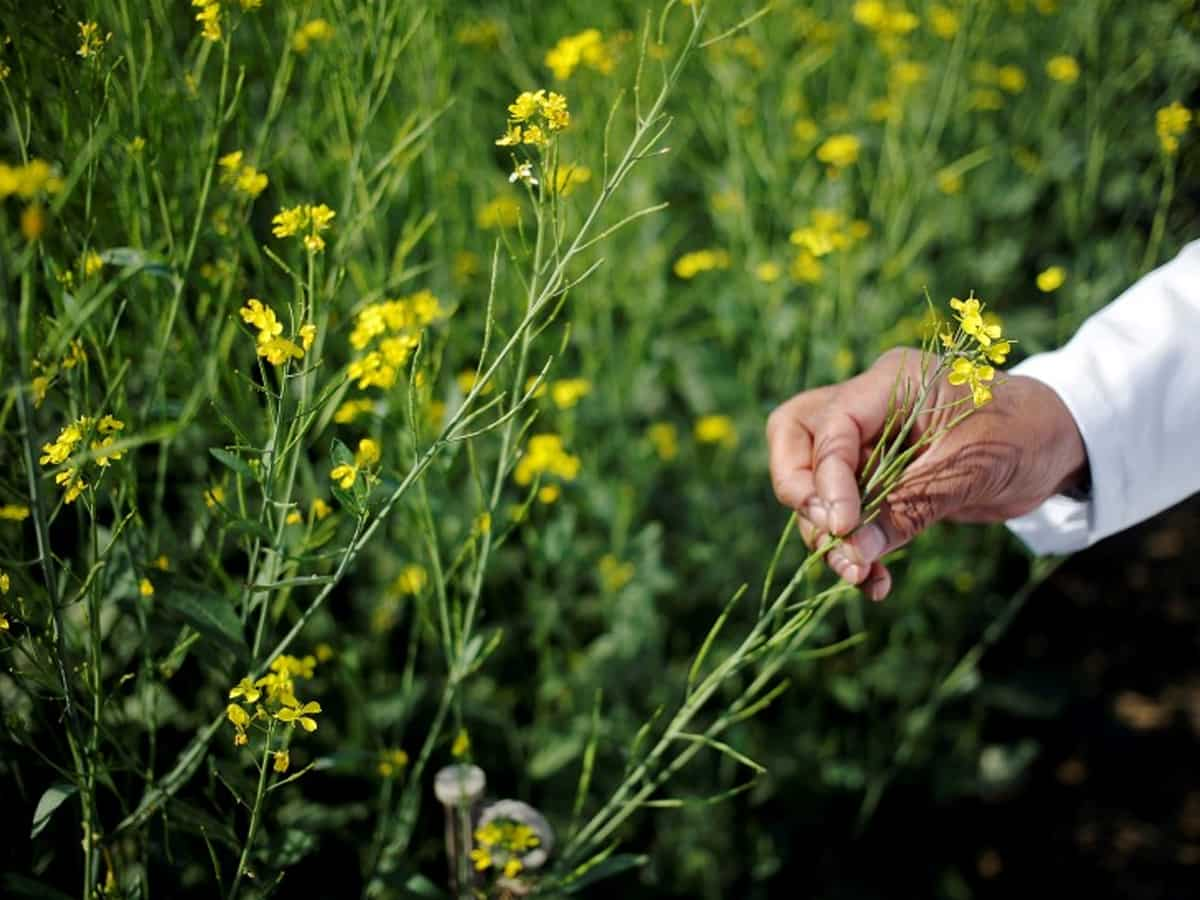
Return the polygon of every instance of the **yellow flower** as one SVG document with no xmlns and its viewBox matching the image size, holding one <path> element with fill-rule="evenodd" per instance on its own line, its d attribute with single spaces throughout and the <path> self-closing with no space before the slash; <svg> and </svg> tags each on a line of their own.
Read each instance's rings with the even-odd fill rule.
<svg viewBox="0 0 1200 900">
<path fill-rule="evenodd" d="M 100 254 L 93 250 L 89 250 L 83 257 L 81 261 L 81 267 L 85 277 L 90 277 L 100 272 L 104 265 L 104 261 Z"/>
<path fill-rule="evenodd" d="M 451 748 L 451 755 L 456 758 L 462 758 L 470 752 L 471 746 L 470 736 L 465 728 L 460 728 L 456 735 Z"/>
<path fill-rule="evenodd" d="M 301 524 L 303 521 L 303 515 L 297 510 L 291 510 L 285 518 L 285 524 L 291 525 L 294 524 Z"/>
<path fill-rule="evenodd" d="M 305 731 L 311 733 L 317 730 L 317 721 L 311 717 L 323 712 L 320 704 L 314 700 L 301 705 L 285 706 L 275 713 L 275 718 L 288 724 L 293 727 L 299 723 Z"/>
<path fill-rule="evenodd" d="M 378 772 L 383 777 L 391 777 L 400 773 L 407 767 L 409 760 L 408 754 L 402 749 L 398 748 L 384 751 L 381 755 L 378 765 Z"/>
<path fill-rule="evenodd" d="M 561 496 L 561 487 L 557 484 L 548 484 L 542 486 L 537 493 L 537 498 L 543 505 L 550 505 L 556 502 Z"/>
<path fill-rule="evenodd" d="M 300 54 L 306 54 L 312 44 L 318 41 L 327 42 L 334 36 L 334 28 L 328 21 L 322 18 L 318 18 L 304 24 L 293 35 L 292 44 L 293 50 Z"/>
<path fill-rule="evenodd" d="M 112 33 L 102 34 L 98 22 L 78 22 L 81 44 L 75 53 L 82 58 L 87 59 L 99 55 L 112 37 Z"/>
<path fill-rule="evenodd" d="M 5 595 L 9 592 L 11 584 L 10 577 L 7 572 L 0 570 L 0 596 Z"/>
<path fill-rule="evenodd" d="M 789 274 L 793 280 L 803 283 L 815 284 L 820 281 L 823 275 L 823 266 L 819 259 L 808 250 L 801 250 L 794 258 L 789 269 Z"/>
<path fill-rule="evenodd" d="M 952 385 L 960 385 L 967 384 L 970 388 L 974 406 L 979 407 L 984 405 L 992 399 L 991 389 L 985 384 L 993 380 L 996 371 L 990 365 L 974 363 L 965 357 L 958 357 L 953 361 L 948 380 Z"/>
<path fill-rule="evenodd" d="M 758 263 L 753 270 L 756 279 L 763 283 L 768 284 L 773 283 L 781 277 L 782 273 L 782 267 L 776 262 L 769 260 Z"/>
<path fill-rule="evenodd" d="M 528 441 L 525 452 L 518 462 L 514 472 L 514 479 L 518 485 L 530 485 L 536 476 L 544 474 L 552 475 L 566 481 L 573 481 L 577 476 L 581 466 L 580 458 L 565 452 L 560 435 L 546 433 L 532 436 Z"/>
<path fill-rule="evenodd" d="M 666 422 L 650 424 L 646 431 L 646 435 L 660 460 L 667 462 L 675 459 L 678 454 L 678 444 L 677 429 L 673 424 Z"/>
<path fill-rule="evenodd" d="M 43 207 L 40 203 L 35 202 L 23 209 L 20 217 L 19 226 L 22 235 L 27 241 L 32 242 L 40 238 L 44 231 L 46 219 Z"/>
<path fill-rule="evenodd" d="M 850 166 L 858 160 L 861 143 L 857 137 L 851 134 L 835 134 L 824 141 L 818 148 L 816 154 L 818 160 L 830 166 L 834 171 Z"/>
<path fill-rule="evenodd" d="M 496 146 L 515 146 L 522 143 L 522 129 L 520 125 L 510 123 L 507 127 L 505 133 L 495 140 Z"/>
<path fill-rule="evenodd" d="M 251 297 L 239 311 L 243 321 L 259 330 L 259 341 L 268 339 L 282 334 L 283 326 L 278 320 L 272 308 L 263 304 L 260 300 Z"/>
<path fill-rule="evenodd" d="M 472 524 L 472 532 L 475 534 L 486 534 L 491 531 L 492 523 L 492 515 L 488 512 L 482 512 L 475 517 Z"/>
<path fill-rule="evenodd" d="M 1076 59 L 1068 55 L 1056 55 L 1049 60 L 1046 65 L 1046 70 L 1049 77 L 1056 81 L 1069 84 L 1075 82 L 1080 74 L 1080 68 Z"/>
<path fill-rule="evenodd" d="M 7 632 L 10 630 L 10 623 L 7 617 L 2 613 L 0 613 L 0 633 Z"/>
<path fill-rule="evenodd" d="M 374 404 L 372 400 L 365 398 L 354 400 L 349 400 L 342 403 L 334 413 L 334 421 L 339 424 L 348 424 L 353 422 L 361 415 L 371 412 Z"/>
<path fill-rule="evenodd" d="M 546 93 L 543 89 L 536 92 L 524 91 L 508 107 L 509 117 L 516 122 L 523 122 L 528 120 L 540 111 L 540 102 Z"/>
<path fill-rule="evenodd" d="M 323 642 L 317 644 L 314 649 L 314 653 L 318 662 L 323 663 L 327 662 L 333 658 L 334 654 L 333 648 L 327 643 Z"/>
<path fill-rule="evenodd" d="M 151 564 L 161 571 L 169 571 L 170 567 L 170 561 L 166 554 L 160 554 Z"/>
<path fill-rule="evenodd" d="M 288 748 L 273 751 L 273 771 L 277 773 L 286 773 L 290 765 L 290 754 Z"/>
<path fill-rule="evenodd" d="M 704 444 L 717 444 L 729 448 L 737 444 L 737 433 L 732 419 L 725 415 L 711 414 L 700 417 L 694 425 L 694 433 L 697 441 Z"/>
<path fill-rule="evenodd" d="M 154 595 L 155 591 L 153 584 L 148 578 L 143 577 L 139 583 L 139 594 L 143 597 L 151 597 Z"/>
<path fill-rule="evenodd" d="M 559 409 L 568 409 L 574 407 L 580 399 L 590 393 L 592 387 L 590 381 L 580 378 L 558 380 L 551 385 L 550 391 L 553 402 Z"/>
<path fill-rule="evenodd" d="M 332 469 L 330 473 L 330 478 L 338 484 L 338 486 L 344 490 L 349 490 L 354 484 L 357 478 L 358 470 L 355 466 L 347 464 L 340 464 Z"/>
<path fill-rule="evenodd" d="M 0 162 L 0 200 L 15 195 L 27 200 L 39 194 L 56 194 L 62 189 L 63 180 L 45 160 L 34 158 L 24 165 L 12 167 Z"/>
<path fill-rule="evenodd" d="M 359 467 L 365 467 L 372 466 L 378 463 L 381 457 L 381 451 L 379 445 L 375 440 L 368 438 L 364 438 L 360 440 L 355 456 L 355 464 Z"/>
<path fill-rule="evenodd" d="M 819 126 L 810 118 L 802 118 L 797 120 L 794 124 L 792 132 L 793 136 L 798 142 L 806 144 L 816 140 L 820 132 Z"/>
<path fill-rule="evenodd" d="M 297 234 L 307 226 L 309 219 L 305 206 L 300 205 L 283 209 L 273 217 L 273 234 L 280 238 L 291 236 Z"/>
<path fill-rule="evenodd" d="M 281 337 L 272 337 L 262 340 L 260 334 L 260 339 L 256 345 L 256 351 L 258 356 L 266 358 L 272 365 L 278 366 L 283 365 L 290 359 L 303 359 L 304 352 L 301 348 L 289 340 Z"/>
<path fill-rule="evenodd" d="M 1179 101 L 1175 101 L 1168 106 L 1161 108 L 1156 112 L 1156 132 L 1165 155 L 1171 156 L 1177 153 L 1179 146 L 1179 138 L 1188 131 L 1193 119 L 1193 112 L 1184 106 Z"/>
<path fill-rule="evenodd" d="M 476 218 L 477 225 L 484 229 L 492 229 L 514 227 L 521 221 L 521 206 L 517 199 L 511 196 L 499 196 L 482 205 L 477 211 Z"/>
<path fill-rule="evenodd" d="M 1021 93 L 1025 89 L 1027 82 L 1026 75 L 1022 69 L 1014 65 L 1006 65 L 999 68 L 996 73 L 996 82 L 1001 89 L 1013 94 Z"/>
<path fill-rule="evenodd" d="M 995 342 L 989 347 L 984 350 L 986 357 L 993 363 L 997 365 L 1004 364 L 1011 350 L 1012 342 L 1005 340 Z"/>
<path fill-rule="evenodd" d="M 232 703 L 227 706 L 226 715 L 229 721 L 238 729 L 244 729 L 250 722 L 250 715 L 242 706 L 236 703 Z"/>
<path fill-rule="evenodd" d="M 215 0 L 192 0 L 192 5 L 200 7 L 200 11 L 195 17 L 196 21 L 200 22 L 202 26 L 202 37 L 207 40 L 213 42 L 219 41 L 222 36 L 222 29 L 220 20 L 221 12 L 220 3 Z"/>
<path fill-rule="evenodd" d="M 574 190 L 576 186 L 587 183 L 591 180 L 592 172 L 589 167 L 575 164 L 570 166 L 560 166 L 556 172 L 553 185 L 555 192 L 564 197 L 569 196 Z"/>
<path fill-rule="evenodd" d="M 428 580 L 427 572 L 423 567 L 417 564 L 409 564 L 404 567 L 393 583 L 392 590 L 396 593 L 402 595 L 417 595 L 424 589 Z"/>
<path fill-rule="evenodd" d="M 600 31 L 591 28 L 577 34 L 560 39 L 551 50 L 547 52 L 544 62 L 558 80 L 566 80 L 581 64 L 604 75 L 610 74 L 615 66 L 615 59 L 609 47 L 604 42 Z"/>
<path fill-rule="evenodd" d="M 316 325 L 312 323 L 305 323 L 299 330 L 298 335 L 300 339 L 303 350 L 308 351 L 311 347 L 314 341 L 317 332 Z"/>
<path fill-rule="evenodd" d="M 731 262 L 730 254 L 723 249 L 716 248 L 696 251 L 685 254 L 678 259 L 673 266 L 673 270 L 676 276 L 685 280 L 690 280 L 698 274 L 708 271 L 729 269 Z"/>
<path fill-rule="evenodd" d="M 222 504 L 225 499 L 225 492 L 223 486 L 216 485 L 204 491 L 203 496 L 204 503 L 208 509 L 212 509 Z"/>
<path fill-rule="evenodd" d="M 27 505 L 9 504 L 4 504 L 0 506 L 0 520 L 22 521 L 30 516 L 30 509 Z"/>
<path fill-rule="evenodd" d="M 492 865 L 492 858 L 488 850 L 479 847 L 471 849 L 469 856 L 473 863 L 476 871 L 484 871 Z"/>
<path fill-rule="evenodd" d="M 957 34 L 960 25 L 958 13 L 950 8 L 936 3 L 930 9 L 929 15 L 931 28 L 937 36 L 945 40 L 950 40 Z"/>
<path fill-rule="evenodd" d="M 315 520 L 319 521 L 323 520 L 332 513 L 332 509 L 327 502 L 319 498 L 314 500 L 311 509 L 311 513 Z"/>
<path fill-rule="evenodd" d="M 1053 292 L 1062 286 L 1066 279 L 1066 272 L 1061 266 L 1051 266 L 1037 275 L 1036 282 L 1038 287 L 1042 292 L 1047 293 Z"/>
<path fill-rule="evenodd" d="M 245 702 L 250 703 L 256 703 L 260 698 L 262 693 L 254 684 L 247 675 L 233 688 L 229 691 L 228 698 L 233 699 L 244 698 Z"/>
<path fill-rule="evenodd" d="M 522 133 L 522 143 L 537 146 L 543 146 L 549 142 L 543 130 L 539 125 L 526 125 Z"/>
</svg>

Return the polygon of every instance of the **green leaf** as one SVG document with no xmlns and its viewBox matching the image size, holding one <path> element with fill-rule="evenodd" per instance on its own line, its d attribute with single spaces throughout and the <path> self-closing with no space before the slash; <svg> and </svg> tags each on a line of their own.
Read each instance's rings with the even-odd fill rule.
<svg viewBox="0 0 1200 900">
<path fill-rule="evenodd" d="M 234 453 L 219 447 L 211 447 L 208 452 L 216 459 L 232 471 L 253 481 L 257 481 L 254 471 L 247 461 Z"/>
<path fill-rule="evenodd" d="M 248 658 L 248 649 L 243 636 L 241 623 L 227 598 L 218 594 L 195 594 L 178 590 L 163 593 L 163 605 L 185 621 L 211 642 L 231 652 L 243 659 Z"/>
<path fill-rule="evenodd" d="M 614 876 L 629 870 L 645 865 L 649 858 L 645 855 L 629 854 L 619 854 L 605 859 L 594 865 L 586 868 L 578 878 L 564 882 L 562 886 L 563 893 L 574 894 L 600 881 Z"/>
<path fill-rule="evenodd" d="M 30 838 L 35 838 L 47 825 L 54 812 L 69 798 L 77 792 L 77 788 L 73 785 L 65 783 L 59 783 L 51 786 L 43 794 L 38 803 L 34 813 Z"/>
</svg>

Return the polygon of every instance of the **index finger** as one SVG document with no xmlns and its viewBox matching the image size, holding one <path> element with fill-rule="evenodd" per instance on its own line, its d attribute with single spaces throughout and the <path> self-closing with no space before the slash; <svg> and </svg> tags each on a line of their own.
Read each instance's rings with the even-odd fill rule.
<svg viewBox="0 0 1200 900">
<path fill-rule="evenodd" d="M 768 418 L 766 432 L 772 485 L 777 499 L 784 505 L 796 510 L 806 510 L 817 496 L 813 470 L 812 435 L 803 415 L 802 395 L 798 395 L 774 410 Z"/>
</svg>

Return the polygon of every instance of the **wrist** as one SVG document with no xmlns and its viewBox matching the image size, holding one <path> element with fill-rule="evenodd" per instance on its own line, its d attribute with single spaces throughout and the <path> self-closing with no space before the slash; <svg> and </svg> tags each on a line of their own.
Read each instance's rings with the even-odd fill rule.
<svg viewBox="0 0 1200 900">
<path fill-rule="evenodd" d="M 1057 392 L 1043 382 L 1031 377 L 1016 375 L 1011 380 L 1025 382 L 1030 401 L 1027 408 L 1041 427 L 1044 437 L 1040 450 L 1050 468 L 1047 480 L 1051 486 L 1051 495 L 1060 494 L 1079 500 L 1089 499 L 1091 491 L 1091 476 L 1086 449 L 1081 433 L 1070 411 Z"/>
</svg>

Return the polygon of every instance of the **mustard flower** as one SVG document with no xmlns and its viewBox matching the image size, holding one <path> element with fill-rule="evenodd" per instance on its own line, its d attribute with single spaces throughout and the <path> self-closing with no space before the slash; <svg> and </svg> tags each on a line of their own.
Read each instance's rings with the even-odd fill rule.
<svg viewBox="0 0 1200 900">
<path fill-rule="evenodd" d="M 277 773 L 286 773 L 290 765 L 290 753 L 287 747 L 273 752 L 273 771 Z"/>
<path fill-rule="evenodd" d="M 455 758 L 461 758 L 465 756 L 470 752 L 471 744 L 469 734 L 465 728 L 460 728 L 456 735 L 451 748 L 451 755 Z"/>
<path fill-rule="evenodd" d="M 242 698 L 248 703 L 256 703 L 260 698 L 262 693 L 254 684 L 249 676 L 241 678 L 241 681 L 230 690 L 228 696 L 230 700 Z"/>
<path fill-rule="evenodd" d="M 275 718 L 294 727 L 298 723 L 307 732 L 311 733 L 317 730 L 318 724 L 312 717 L 322 712 L 321 705 L 315 701 L 310 701 L 305 703 L 285 706 L 280 709 L 274 714 Z"/>
<path fill-rule="evenodd" d="M 386 778 L 401 774 L 409 763 L 409 756 L 404 750 L 399 748 L 384 751 L 381 755 L 377 768 L 380 775 Z"/>
<path fill-rule="evenodd" d="M 509 196 L 499 196 L 485 203 L 477 210 L 476 217 L 477 225 L 483 229 L 502 229 L 516 226 L 521 221 L 521 207 L 516 198 Z"/>
<path fill-rule="evenodd" d="M 76 52 L 81 58 L 88 59 L 99 55 L 112 37 L 112 33 L 102 34 L 98 22 L 78 22 L 81 43 Z"/>
<path fill-rule="evenodd" d="M 731 448 L 737 444 L 737 434 L 733 421 L 729 416 L 717 414 L 711 414 L 700 417 L 694 425 L 694 432 L 696 440 L 703 444 L 719 444 L 724 447 Z"/>
<path fill-rule="evenodd" d="M 1080 75 L 1080 68 L 1076 59 L 1068 55 L 1057 55 L 1048 60 L 1046 67 L 1046 71 L 1050 78 L 1056 81 L 1067 84 L 1074 83 Z"/>
<path fill-rule="evenodd" d="M 405 566 L 392 584 L 392 590 L 401 596 L 419 594 L 427 584 L 428 576 L 425 568 L 417 564 L 410 564 Z"/>
<path fill-rule="evenodd" d="M 0 520 L 16 521 L 19 522 L 24 520 L 30 516 L 30 509 L 27 505 L 19 504 L 4 504 L 0 506 Z"/>
<path fill-rule="evenodd" d="M 835 134 L 830 137 L 818 147 L 816 154 L 818 160 L 830 166 L 832 170 L 836 171 L 854 164 L 858 160 L 861 144 L 860 140 L 852 134 Z"/>
<path fill-rule="evenodd" d="M 544 62 L 558 80 L 568 79 L 578 67 L 582 65 L 604 75 L 610 74 L 615 67 L 616 61 L 611 49 L 605 42 L 600 31 L 593 27 L 575 35 L 562 38 L 546 54 Z"/>
<path fill-rule="evenodd" d="M 143 577 L 139 582 L 139 595 L 146 598 L 152 597 L 155 592 L 154 584 L 147 578 Z"/>
<path fill-rule="evenodd" d="M 712 248 L 691 252 L 683 255 L 674 263 L 673 270 L 676 276 L 688 281 L 703 272 L 728 269 L 731 264 L 731 257 L 727 250 L 716 248 Z"/>
<path fill-rule="evenodd" d="M 577 476 L 581 467 L 580 458 L 567 453 L 563 446 L 562 438 L 558 434 L 545 433 L 532 436 L 527 443 L 526 448 L 514 471 L 514 478 L 517 484 L 522 486 L 531 484 L 536 476 L 545 474 L 552 475 L 566 481 L 573 481 Z"/>
<path fill-rule="evenodd" d="M 1066 278 L 1066 272 L 1061 266 L 1051 266 L 1037 275 L 1036 282 L 1038 289 L 1046 294 L 1054 291 L 1061 287 L 1065 282 Z"/>
<path fill-rule="evenodd" d="M 348 424 L 353 422 L 361 415 L 369 413 L 373 410 L 374 402 L 366 398 L 354 400 L 348 400 L 339 405 L 333 416 L 335 423 L 342 424 Z"/>
<path fill-rule="evenodd" d="M 192 0 L 192 5 L 200 9 L 194 19 L 201 24 L 201 34 L 204 39 L 213 42 L 221 40 L 223 34 L 221 22 L 221 8 L 219 0 Z"/>
<path fill-rule="evenodd" d="M 590 381 L 580 378 L 558 380 L 550 386 L 551 398 L 556 406 L 561 409 L 568 409 L 574 407 L 578 401 L 591 392 L 592 386 Z"/>
<path fill-rule="evenodd" d="M 326 20 L 322 18 L 317 18 L 306 23 L 297 30 L 293 36 L 292 43 L 293 50 L 300 54 L 305 54 L 315 42 L 328 42 L 334 35 L 335 31 L 332 25 Z"/>
<path fill-rule="evenodd" d="M 1193 112 L 1184 106 L 1179 101 L 1175 101 L 1168 106 L 1161 108 L 1156 112 L 1156 133 L 1164 153 L 1168 156 L 1172 156 L 1177 153 L 1179 146 L 1179 138 L 1188 131 L 1193 119 Z"/>
</svg>

